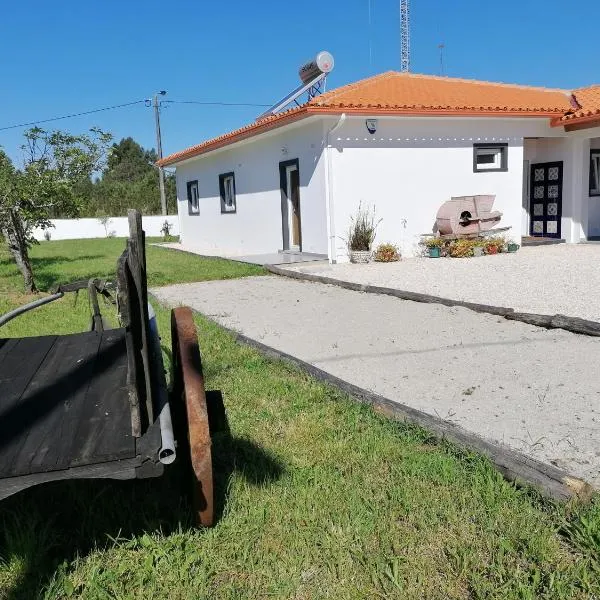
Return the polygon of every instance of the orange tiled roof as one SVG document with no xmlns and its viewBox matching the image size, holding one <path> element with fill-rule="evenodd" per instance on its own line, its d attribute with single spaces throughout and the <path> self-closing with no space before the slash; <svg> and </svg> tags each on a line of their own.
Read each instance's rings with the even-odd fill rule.
<svg viewBox="0 0 600 600">
<path fill-rule="evenodd" d="M 396 115 L 465 116 L 518 116 L 541 117 L 560 119 L 572 108 L 569 91 L 517 85 L 404 73 L 391 71 L 335 89 L 316 97 L 306 104 L 263 119 L 226 134 L 165 157 L 157 163 L 164 167 L 208 152 L 311 115 L 348 113 L 373 115 L 382 114 Z"/>
<path fill-rule="evenodd" d="M 573 109 L 559 119 L 553 121 L 553 125 L 563 126 L 567 124 L 584 123 L 592 121 L 600 121 L 600 84 L 574 90 L 572 94 L 580 109 Z"/>
<path fill-rule="evenodd" d="M 552 113 L 563 113 L 570 108 L 569 92 L 564 90 L 531 87 L 527 86 L 415 74 L 390 71 L 328 92 L 312 100 L 311 104 L 330 107 L 349 108 L 356 107 L 389 109 L 395 112 L 405 110 L 412 112 L 421 109 L 437 111 L 457 111 L 468 114 L 479 113 Z"/>
</svg>

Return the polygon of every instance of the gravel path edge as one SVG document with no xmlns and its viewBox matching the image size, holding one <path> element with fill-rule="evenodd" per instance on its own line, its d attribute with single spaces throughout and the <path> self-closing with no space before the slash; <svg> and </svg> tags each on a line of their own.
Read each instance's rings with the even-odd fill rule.
<svg viewBox="0 0 600 600">
<path fill-rule="evenodd" d="M 461 447 L 484 454 L 508 480 L 520 486 L 526 485 L 534 487 L 545 496 L 558 501 L 567 501 L 575 498 L 587 503 L 594 494 L 594 488 L 587 482 L 555 466 L 536 460 L 510 448 L 493 443 L 462 427 L 352 384 L 292 355 L 255 340 L 217 322 L 199 311 L 192 308 L 192 312 L 199 314 L 233 336 L 237 342 L 256 349 L 266 357 L 290 364 L 318 380 L 322 381 L 346 393 L 358 401 L 372 406 L 376 412 L 392 419 L 411 422 L 431 432 L 437 439 L 449 441 Z M 161 305 L 166 305 L 149 291 L 147 296 Z M 366 286 L 351 284 L 357 288 Z"/>
<path fill-rule="evenodd" d="M 273 265 L 265 265 L 265 269 L 274 274 L 300 280 L 321 283 L 355 291 L 393 296 L 400 299 L 424 303 L 435 303 L 453 307 L 462 307 L 476 312 L 490 314 L 548 329 L 563 329 L 577 334 L 600 337 L 600 322 L 557 314 L 553 315 L 519 312 L 512 308 L 467 302 L 438 296 L 386 287 L 358 283 L 335 278 L 292 270 Z"/>
</svg>

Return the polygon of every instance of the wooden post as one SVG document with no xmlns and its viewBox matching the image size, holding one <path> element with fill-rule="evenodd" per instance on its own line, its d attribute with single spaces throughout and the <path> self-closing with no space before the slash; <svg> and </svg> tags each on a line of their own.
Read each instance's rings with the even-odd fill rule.
<svg viewBox="0 0 600 600">
<path fill-rule="evenodd" d="M 154 410 L 150 372 L 149 347 L 149 319 L 148 310 L 145 250 L 145 237 L 142 227 L 141 213 L 136 210 L 129 210 L 128 215 L 130 234 L 128 245 L 129 252 L 128 263 L 135 289 L 135 297 L 132 297 L 130 306 L 138 313 L 139 329 L 136 333 L 141 338 L 135 341 L 135 345 L 139 350 L 143 364 L 145 392 L 145 404 L 147 420 L 147 424 L 151 424 L 154 420 Z M 129 318 L 133 321 L 133 314 Z M 142 384 L 138 380 L 138 385 Z"/>
</svg>

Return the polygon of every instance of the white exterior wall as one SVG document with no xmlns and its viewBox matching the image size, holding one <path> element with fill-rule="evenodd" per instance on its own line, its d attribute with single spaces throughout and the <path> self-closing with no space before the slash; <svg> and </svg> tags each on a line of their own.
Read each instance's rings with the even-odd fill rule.
<svg viewBox="0 0 600 600">
<path fill-rule="evenodd" d="M 525 156 L 530 170 L 532 164 L 563 161 L 563 193 L 562 204 L 561 235 L 566 241 L 571 241 L 571 218 L 570 193 L 568 184 L 573 172 L 571 159 L 569 155 L 569 139 L 563 137 L 559 138 L 545 138 L 526 140 L 525 145 Z M 523 233 L 529 236 L 531 224 L 531 214 L 530 173 L 527 173 L 527 201 L 525 205 L 526 215 Z"/>
<path fill-rule="evenodd" d="M 570 243 L 577 243 L 591 236 L 600 236 L 600 197 L 589 197 L 589 180 L 590 148 L 600 148 L 600 138 L 590 138 L 594 130 L 582 130 L 578 132 L 566 133 L 560 129 L 561 138 L 550 139 L 549 138 L 525 140 L 525 157 L 529 164 L 563 161 L 563 188 L 561 230 L 561 237 Z M 524 219 L 524 231 L 529 232 L 530 217 L 528 213 Z M 528 188 L 526 206 L 530 207 L 529 190 Z"/>
<path fill-rule="evenodd" d="M 52 240 L 97 238 L 114 237 L 129 237 L 128 217 L 111 217 L 105 229 L 99 218 L 63 219 L 52 219 L 51 221 L 54 226 L 48 230 Z M 165 220 L 172 224 L 171 235 L 175 236 L 179 235 L 179 219 L 177 215 L 161 216 L 142 216 L 143 228 L 147 236 L 163 236 L 161 229 Z M 44 240 L 44 230 L 36 228 L 33 233 L 36 240 Z"/>
<path fill-rule="evenodd" d="M 522 118 L 377 117 L 377 131 L 372 135 L 367 132 L 365 122 L 368 116 L 348 117 L 330 137 L 326 152 L 327 132 L 341 120 L 337 117 L 314 117 L 181 163 L 177 168 L 178 207 L 181 225 L 181 239 L 184 244 L 205 253 L 226 256 L 272 253 L 283 248 L 279 162 L 298 158 L 299 162 L 302 251 L 330 255 L 330 259 L 341 262 L 348 261 L 346 238 L 351 219 L 361 202 L 366 206 L 375 206 L 377 219 L 381 219 L 375 244 L 388 241 L 397 244 L 405 257 L 415 255 L 422 234 L 433 233 L 436 213 L 442 203 L 454 196 L 492 194 L 496 196 L 494 209 L 504 213 L 499 226 L 512 228 L 504 235 L 517 241 L 529 232 L 529 166 L 537 162 L 564 161 L 561 235 L 569 242 L 578 242 L 590 235 L 600 235 L 600 198 L 588 198 L 589 147 L 600 147 L 600 130 L 566 133 L 563 128 L 551 128 L 548 119 Z M 508 143 L 508 172 L 473 172 L 473 147 L 474 143 Z M 235 172 L 237 213 L 221 214 L 219 174 Z M 199 180 L 200 215 L 188 215 L 187 181 Z"/>
<path fill-rule="evenodd" d="M 590 161 L 588 157 L 584 173 L 584 181 L 585 189 L 587 192 L 588 216 L 588 237 L 600 237 L 600 196 L 589 196 L 589 175 Z M 590 140 L 590 149 L 600 149 L 600 137 L 595 137 Z"/>
<path fill-rule="evenodd" d="M 493 208 L 502 212 L 503 216 L 499 226 L 511 226 L 507 236 L 520 242 L 522 232 L 523 158 L 523 137 L 537 134 L 548 129 L 547 122 L 531 119 L 392 118 L 378 118 L 378 129 L 372 136 L 366 130 L 365 117 L 348 119 L 333 135 L 331 141 L 336 260 L 342 262 L 348 261 L 345 239 L 351 218 L 360 204 L 376 207 L 376 217 L 381 219 L 375 243 L 391 242 L 400 246 L 403 256 L 415 255 L 422 234 L 433 232 L 437 211 L 443 202 L 454 196 L 493 194 L 497 197 Z M 473 173 L 473 143 L 508 143 L 508 172 Z"/>
<path fill-rule="evenodd" d="M 283 248 L 279 163 L 297 158 L 299 162 L 302 251 L 327 254 L 327 227 L 324 186 L 323 135 L 323 120 L 308 120 L 247 140 L 190 160 L 177 166 L 177 191 L 182 243 L 204 253 L 225 256 L 251 255 L 277 252 Z M 219 174 L 235 172 L 236 212 L 221 214 Z M 188 215 L 187 181 L 198 180 L 200 215 Z"/>
</svg>

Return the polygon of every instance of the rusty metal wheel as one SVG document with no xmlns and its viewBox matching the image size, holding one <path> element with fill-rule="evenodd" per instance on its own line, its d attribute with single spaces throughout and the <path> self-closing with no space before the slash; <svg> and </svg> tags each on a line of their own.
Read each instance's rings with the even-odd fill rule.
<svg viewBox="0 0 600 600">
<path fill-rule="evenodd" d="M 206 399 L 200 354 L 195 324 L 191 310 L 187 307 L 180 307 L 172 310 L 171 317 L 173 376 L 172 400 L 174 413 L 179 414 L 179 447 L 184 455 L 183 459 L 189 466 L 191 462 L 193 507 L 197 524 L 208 527 L 213 525 L 214 515 L 212 458 L 211 453 L 211 440 Z"/>
</svg>

